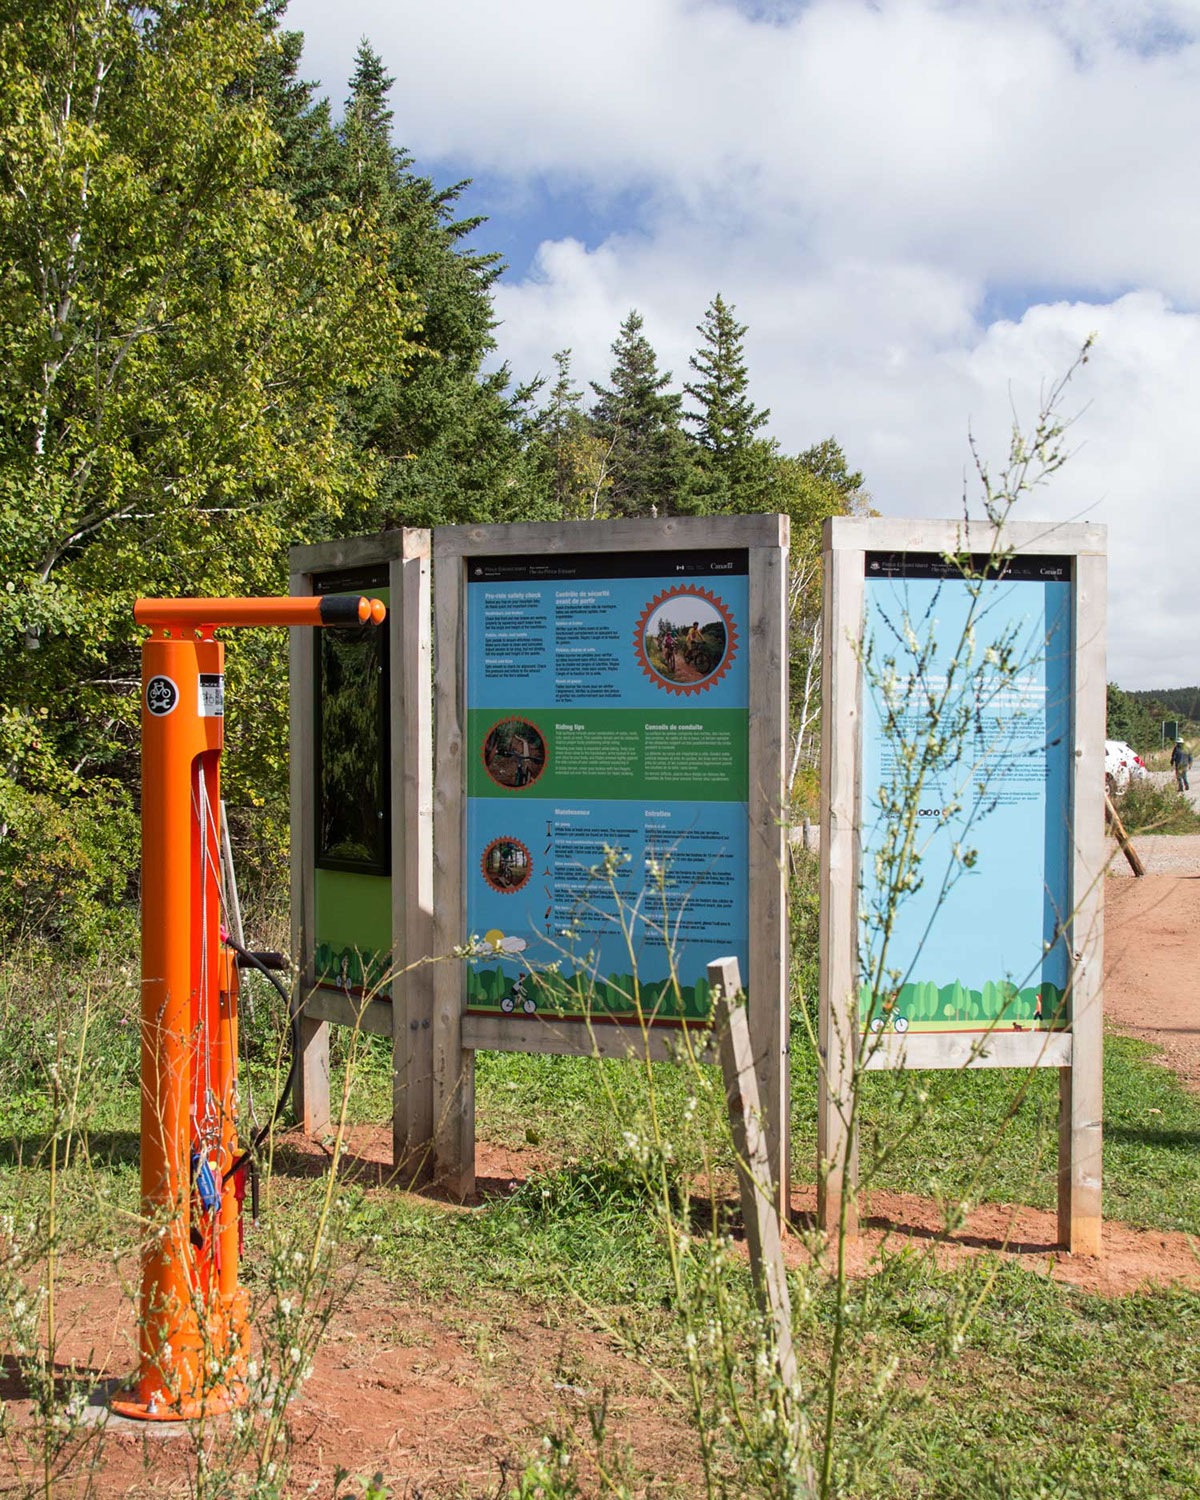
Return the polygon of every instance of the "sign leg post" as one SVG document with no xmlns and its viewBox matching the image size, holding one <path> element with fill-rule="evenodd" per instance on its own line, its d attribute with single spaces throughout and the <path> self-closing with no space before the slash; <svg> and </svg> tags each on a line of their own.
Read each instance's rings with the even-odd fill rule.
<svg viewBox="0 0 1200 1500">
<path fill-rule="evenodd" d="M 1057 1206 L 1059 1245 L 1069 1253 L 1100 1256 L 1102 1248 L 1102 1039 L 1097 1015 L 1090 1025 L 1086 1010 L 1073 1024 L 1072 1066 L 1059 1069 L 1058 1197 Z"/>
<path fill-rule="evenodd" d="M 818 1226 L 828 1231 L 843 1225 L 847 1236 L 857 1235 L 857 1142 L 849 1140 L 848 1123 L 852 1099 L 854 1051 L 859 1027 L 857 999 L 859 750 L 861 671 L 859 648 L 863 630 L 864 552 L 858 549 L 830 549 L 826 543 L 822 641 L 822 794 L 820 856 L 820 1012 L 818 1036 Z"/>
<path fill-rule="evenodd" d="M 302 1121 L 305 1135 L 320 1136 L 328 1132 L 331 1119 L 329 1043 L 329 1023 L 302 1014 L 299 1023 L 300 1054 L 296 1071 L 294 1101 L 297 1118 Z"/>
</svg>

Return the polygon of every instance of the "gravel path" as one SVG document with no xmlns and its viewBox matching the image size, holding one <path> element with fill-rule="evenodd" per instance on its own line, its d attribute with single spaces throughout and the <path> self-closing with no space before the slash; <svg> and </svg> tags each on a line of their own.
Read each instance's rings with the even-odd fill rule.
<svg viewBox="0 0 1200 1500">
<path fill-rule="evenodd" d="M 1200 876 L 1200 834 L 1180 835 L 1149 834 L 1133 836 L 1131 841 L 1145 867 L 1147 875 L 1167 875 Z M 1109 872 L 1112 877 L 1132 877 L 1133 872 L 1114 839 L 1107 840 L 1110 857 Z"/>
</svg>

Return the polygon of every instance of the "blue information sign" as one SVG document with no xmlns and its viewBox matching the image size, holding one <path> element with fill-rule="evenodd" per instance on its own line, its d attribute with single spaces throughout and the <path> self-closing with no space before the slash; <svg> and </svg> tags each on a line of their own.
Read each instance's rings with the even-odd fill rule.
<svg viewBox="0 0 1200 1500">
<path fill-rule="evenodd" d="M 1070 917 L 1071 565 L 1064 557 L 1013 558 L 998 568 L 979 558 L 967 572 L 938 555 L 867 553 L 862 725 L 860 979 L 861 1022 L 875 1031 L 974 1032 L 1065 1027 L 1069 967 L 1064 928 Z"/>
<path fill-rule="evenodd" d="M 748 554 L 745 550 L 467 558 L 467 924 L 486 953 L 469 970 L 467 1007 L 471 1013 L 548 1014 L 623 1021 L 681 1022 L 705 1019 L 709 1006 L 704 967 L 716 956 L 733 953 L 748 969 L 748 662 L 747 658 Z"/>
</svg>

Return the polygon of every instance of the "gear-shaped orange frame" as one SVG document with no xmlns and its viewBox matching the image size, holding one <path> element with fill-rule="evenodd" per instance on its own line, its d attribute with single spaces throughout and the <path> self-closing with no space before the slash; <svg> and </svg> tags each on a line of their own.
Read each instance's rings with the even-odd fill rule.
<svg viewBox="0 0 1200 1500">
<path fill-rule="evenodd" d="M 533 859 L 528 846 L 518 838 L 501 835 L 489 841 L 482 854 L 480 864 L 483 877 L 487 886 L 498 894 L 507 895 L 515 894 L 526 887 L 533 874 Z M 487 870 L 488 856 L 496 844 L 507 843 L 524 852 L 527 872 L 524 879 L 516 886 L 507 887 L 496 884 Z"/>
<path fill-rule="evenodd" d="M 639 618 L 635 632 L 634 646 L 637 658 L 645 675 L 656 685 L 678 695 L 689 695 L 708 690 L 725 675 L 738 651 L 738 632 L 729 608 L 719 596 L 710 590 L 694 584 L 682 584 L 662 590 L 650 601 Z M 673 597 L 692 597 L 701 599 L 716 609 L 724 622 L 726 630 L 726 649 L 721 661 L 713 671 L 700 681 L 692 683 L 677 683 L 662 675 L 651 663 L 644 644 L 646 628 L 653 613 L 665 602 Z"/>
<path fill-rule="evenodd" d="M 527 716 L 510 713 L 497 720 L 486 732 L 480 745 L 480 759 L 486 773 L 491 781 L 505 791 L 524 792 L 541 778 L 549 764 L 549 749 L 546 737 L 540 726 Z M 496 729 L 509 722 L 516 723 L 523 723 L 535 731 L 542 745 L 543 757 L 541 766 L 534 777 L 522 786 L 511 786 L 492 775 L 487 759 L 487 744 Z"/>
</svg>

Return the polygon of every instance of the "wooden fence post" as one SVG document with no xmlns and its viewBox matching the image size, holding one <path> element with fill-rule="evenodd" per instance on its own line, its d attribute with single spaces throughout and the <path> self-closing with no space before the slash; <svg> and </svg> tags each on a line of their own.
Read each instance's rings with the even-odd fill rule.
<svg viewBox="0 0 1200 1500">
<path fill-rule="evenodd" d="M 779 1376 L 789 1388 L 795 1384 L 796 1374 L 790 1303 L 782 1248 L 781 1227 L 765 1124 L 762 1118 L 756 1071 L 745 1005 L 737 1002 L 742 990 L 738 962 L 734 956 L 716 959 L 707 966 L 707 980 L 713 995 L 724 1084 L 731 1123 L 741 1203 L 753 1278 L 758 1300 L 772 1327 Z"/>
</svg>

